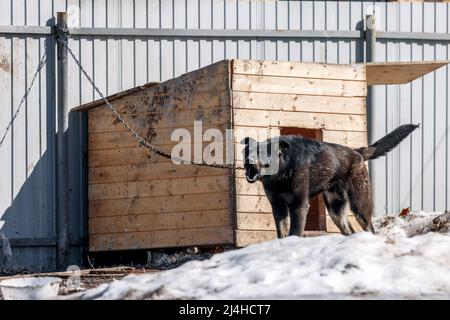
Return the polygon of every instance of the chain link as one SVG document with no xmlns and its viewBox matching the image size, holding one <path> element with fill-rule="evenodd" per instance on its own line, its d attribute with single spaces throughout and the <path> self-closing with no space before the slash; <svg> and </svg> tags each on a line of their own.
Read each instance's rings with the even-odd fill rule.
<svg viewBox="0 0 450 320">
<path fill-rule="evenodd" d="M 15 120 L 19 114 L 22 107 L 24 103 L 27 99 L 30 93 L 35 81 L 40 73 L 40 72 L 46 63 L 47 62 L 46 51 L 46 46 L 44 46 L 44 53 L 41 58 L 39 62 L 38 67 L 32 79 L 30 84 L 22 98 L 17 109 L 16 110 L 11 120 L 6 128 L 4 133 L 0 141 L 0 148 L 1 148 L 7 135 L 13 124 Z"/>
<path fill-rule="evenodd" d="M 244 170 L 244 168 L 232 165 L 210 164 L 203 162 L 199 163 L 175 157 L 168 153 L 163 151 L 146 140 L 138 133 L 133 129 L 123 117 L 108 100 L 100 90 L 81 64 L 67 44 L 68 30 L 60 26 L 56 26 L 57 34 L 57 41 L 63 45 L 67 50 L 69 54 L 78 66 L 83 74 L 106 105 L 116 118 L 138 142 L 140 146 L 144 146 L 149 150 L 161 156 L 178 162 L 181 164 L 189 164 L 197 166 L 201 166 L 225 169 L 231 169 Z"/>
</svg>

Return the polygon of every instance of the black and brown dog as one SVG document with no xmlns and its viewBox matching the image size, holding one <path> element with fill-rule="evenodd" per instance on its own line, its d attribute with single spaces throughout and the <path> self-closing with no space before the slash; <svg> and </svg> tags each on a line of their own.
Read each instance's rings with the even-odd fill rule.
<svg viewBox="0 0 450 320">
<path fill-rule="evenodd" d="M 383 156 L 394 148 L 414 130 L 419 126 L 409 124 L 403 125 L 368 147 L 353 149 L 342 145 L 323 142 L 296 136 L 283 136 L 257 143 L 253 138 L 246 138 L 241 142 L 245 144 L 244 153 L 246 176 L 248 182 L 253 183 L 259 180 L 263 183 L 264 189 L 271 204 L 277 232 L 279 238 L 289 235 L 303 236 L 309 205 L 309 199 L 320 193 L 324 194 L 324 201 L 330 216 L 343 235 L 348 235 L 354 233 L 344 209 L 348 202 L 357 220 L 364 230 L 374 232 L 372 221 L 373 206 L 372 193 L 365 161 Z M 264 174 L 264 170 L 273 166 L 275 160 L 277 170 L 271 174 Z"/>
</svg>

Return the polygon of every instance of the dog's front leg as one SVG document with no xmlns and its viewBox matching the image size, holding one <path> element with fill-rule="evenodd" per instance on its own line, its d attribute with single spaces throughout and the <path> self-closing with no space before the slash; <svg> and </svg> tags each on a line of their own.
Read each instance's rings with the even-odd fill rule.
<svg viewBox="0 0 450 320">
<path fill-rule="evenodd" d="M 277 238 L 283 238 L 289 236 L 289 215 L 288 208 L 286 202 L 282 198 L 269 193 L 268 196 L 270 203 L 271 203 L 273 215 L 277 232 Z"/>
<path fill-rule="evenodd" d="M 303 237 L 306 224 L 307 215 L 309 210 L 309 202 L 307 196 L 305 198 L 291 205 L 289 209 L 290 211 L 290 226 L 289 235 L 295 235 Z"/>
<path fill-rule="evenodd" d="M 284 212 L 287 214 L 280 214 L 281 212 L 274 210 L 273 213 L 274 218 L 277 232 L 277 237 L 279 238 L 283 238 L 288 236 L 289 234 L 289 216 L 287 213 L 287 207 Z"/>
</svg>

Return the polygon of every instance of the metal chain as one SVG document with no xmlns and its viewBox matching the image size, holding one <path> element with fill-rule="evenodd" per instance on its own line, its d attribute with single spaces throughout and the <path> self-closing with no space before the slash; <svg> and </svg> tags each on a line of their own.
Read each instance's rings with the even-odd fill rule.
<svg viewBox="0 0 450 320">
<path fill-rule="evenodd" d="M 66 40 L 68 36 L 68 30 L 59 26 L 56 26 L 58 34 L 57 41 L 61 43 L 65 47 L 72 58 L 78 66 L 83 74 L 93 87 L 94 89 L 119 122 L 123 125 L 132 136 L 138 141 L 139 145 L 143 146 L 161 156 L 178 162 L 181 164 L 190 164 L 192 165 L 209 167 L 225 169 L 231 169 L 244 170 L 244 168 L 231 165 L 209 164 L 204 162 L 198 163 L 194 162 L 190 160 L 186 160 L 174 157 L 170 154 L 163 151 L 146 140 L 133 129 L 131 127 L 123 117 L 108 100 L 96 85 L 92 79 L 87 73 L 83 67 L 80 62 L 72 51 L 68 46 Z"/>
<path fill-rule="evenodd" d="M 42 69 L 46 63 L 47 62 L 46 55 L 46 47 L 44 47 L 44 53 L 39 62 L 38 67 L 32 79 L 30 84 L 22 98 L 17 109 L 16 110 L 11 120 L 6 128 L 4 133 L 0 141 L 0 148 L 1 148 L 4 141 L 15 120 L 19 114 L 22 107 L 27 98 L 30 93 L 36 79 Z"/>
</svg>

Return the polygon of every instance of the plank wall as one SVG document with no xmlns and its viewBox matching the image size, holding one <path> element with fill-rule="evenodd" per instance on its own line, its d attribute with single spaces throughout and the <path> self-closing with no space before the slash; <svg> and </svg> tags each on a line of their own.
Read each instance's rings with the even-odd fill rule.
<svg viewBox="0 0 450 320">
<path fill-rule="evenodd" d="M 199 167 L 190 165 L 175 165 L 171 161 L 141 147 L 121 123 L 117 122 L 111 112 L 103 105 L 90 110 L 88 114 L 89 142 L 89 238 L 91 251 L 119 250 L 225 244 L 233 244 L 233 217 L 230 197 L 231 175 L 229 170 Z M 229 90 L 229 70 L 227 61 L 223 61 L 129 95 L 114 101 L 113 104 L 135 130 L 147 140 L 169 153 L 177 142 L 171 141 L 171 134 L 175 128 L 186 128 L 193 134 L 193 120 L 203 120 L 203 130 L 212 127 L 224 130 L 230 126 L 231 112 Z"/>
<path fill-rule="evenodd" d="M 346 145 L 350 147 L 367 146 L 367 131 L 365 98 L 367 93 L 365 69 L 365 65 L 342 65 L 290 62 L 281 62 L 241 60 L 233 60 L 232 71 L 233 126 L 235 129 L 236 163 L 242 166 L 242 146 L 239 142 L 247 136 L 254 136 L 258 129 L 278 136 L 281 127 L 296 127 L 312 129 L 321 129 L 324 141 Z M 250 184 L 246 182 L 243 171 L 237 171 L 236 176 L 236 246 L 243 246 L 275 238 L 276 234 L 270 204 L 265 194 L 261 183 Z M 327 215 L 326 231 L 331 232 L 338 231 Z M 352 225 L 360 231 L 359 225 L 355 224 L 355 219 L 351 214 Z"/>
</svg>

